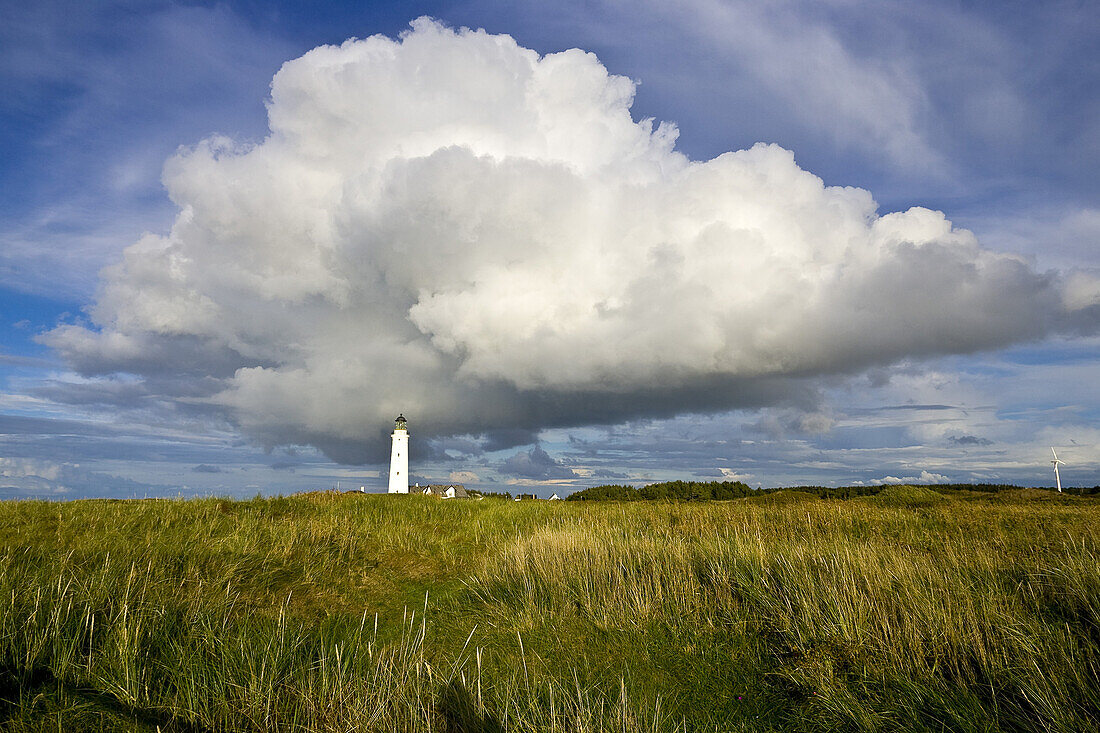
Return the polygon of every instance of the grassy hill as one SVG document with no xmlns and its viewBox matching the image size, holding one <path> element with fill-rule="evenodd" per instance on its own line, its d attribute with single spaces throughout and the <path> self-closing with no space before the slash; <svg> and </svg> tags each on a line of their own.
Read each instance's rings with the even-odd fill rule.
<svg viewBox="0 0 1100 733">
<path fill-rule="evenodd" d="M 1018 730 L 1080 731 L 1100 728 L 1100 503 L 1087 498 L 983 494 L 944 497 L 925 490 L 898 489 L 845 502 L 796 493 L 707 503 L 442 501 L 428 497 L 319 494 L 238 502 L 217 499 L 0 503 L 0 730 L 299 731 Z"/>
</svg>

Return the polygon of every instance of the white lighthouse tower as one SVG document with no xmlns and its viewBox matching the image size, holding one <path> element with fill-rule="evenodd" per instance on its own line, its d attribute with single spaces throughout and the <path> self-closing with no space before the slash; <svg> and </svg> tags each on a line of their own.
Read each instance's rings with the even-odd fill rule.
<svg viewBox="0 0 1100 733">
<path fill-rule="evenodd" d="M 388 493 L 393 493 L 408 494 L 408 436 L 406 420 L 402 414 L 396 418 L 394 430 L 392 434 L 392 443 L 391 458 Z"/>
</svg>

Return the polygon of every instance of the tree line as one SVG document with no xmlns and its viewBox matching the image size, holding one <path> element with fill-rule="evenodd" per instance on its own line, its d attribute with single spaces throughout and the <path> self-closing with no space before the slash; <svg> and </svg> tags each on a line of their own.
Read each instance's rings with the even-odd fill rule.
<svg viewBox="0 0 1100 733">
<path fill-rule="evenodd" d="M 886 485 L 833 487 L 807 486 L 754 489 L 740 481 L 712 481 L 708 482 L 676 480 L 651 484 L 640 487 L 624 484 L 612 484 L 596 486 L 572 493 L 566 499 L 573 501 L 657 501 L 661 500 L 690 501 L 726 500 L 784 491 L 797 491 L 813 494 L 825 499 L 844 499 L 878 494 Z M 962 490 L 995 493 L 1000 491 L 1024 488 L 1018 485 L 1002 484 L 931 484 L 925 488 L 945 494 Z M 1100 495 L 1100 487 L 1065 488 L 1065 493 L 1076 495 Z"/>
<path fill-rule="evenodd" d="M 676 481 L 655 483 L 638 488 L 631 485 L 606 485 L 593 487 L 576 492 L 568 496 L 567 500 L 580 501 L 605 501 L 609 500 L 624 501 L 643 501 L 666 500 L 701 501 L 734 499 L 748 496 L 756 491 L 743 482 L 736 481 L 708 482 L 676 480 Z"/>
</svg>

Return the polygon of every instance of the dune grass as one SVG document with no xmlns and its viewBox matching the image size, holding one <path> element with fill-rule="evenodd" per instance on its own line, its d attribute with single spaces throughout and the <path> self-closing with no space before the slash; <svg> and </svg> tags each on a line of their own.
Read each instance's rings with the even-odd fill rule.
<svg viewBox="0 0 1100 733">
<path fill-rule="evenodd" d="M 222 499 L 0 503 L 0 726 L 3 730 L 588 731 L 741 730 L 1086 730 L 1100 728 L 1100 505 L 1090 500 L 987 496 L 962 498 L 911 487 L 844 502 L 808 496 L 693 504 L 442 501 L 433 498 L 320 494 L 237 502 Z"/>
</svg>

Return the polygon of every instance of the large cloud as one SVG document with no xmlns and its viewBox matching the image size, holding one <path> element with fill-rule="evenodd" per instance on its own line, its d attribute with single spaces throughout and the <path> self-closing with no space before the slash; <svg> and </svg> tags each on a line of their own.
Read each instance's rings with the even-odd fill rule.
<svg viewBox="0 0 1100 733">
<path fill-rule="evenodd" d="M 575 49 L 542 57 L 505 36 L 447 28 L 423 18 L 398 40 L 379 36 L 316 49 L 284 65 L 272 82 L 269 138 L 252 146 L 212 137 L 166 164 L 164 182 L 180 213 L 168 236 L 147 236 L 104 272 L 90 327 L 60 326 L 45 338 L 82 372 L 194 378 L 187 397 L 224 410 L 248 433 L 268 443 L 313 443 L 338 460 L 364 460 L 392 417 L 403 410 L 421 435 L 522 434 L 550 425 L 570 425 L 797 400 L 811 376 L 851 372 L 906 357 L 975 351 L 1042 336 L 1070 322 L 1059 277 L 1037 273 L 1021 258 L 989 251 L 938 212 L 920 208 L 880 216 L 868 191 L 830 186 L 798 167 L 791 152 L 766 144 L 696 163 L 675 151 L 676 127 L 631 119 L 634 83 L 608 73 L 595 56 Z"/>
</svg>

